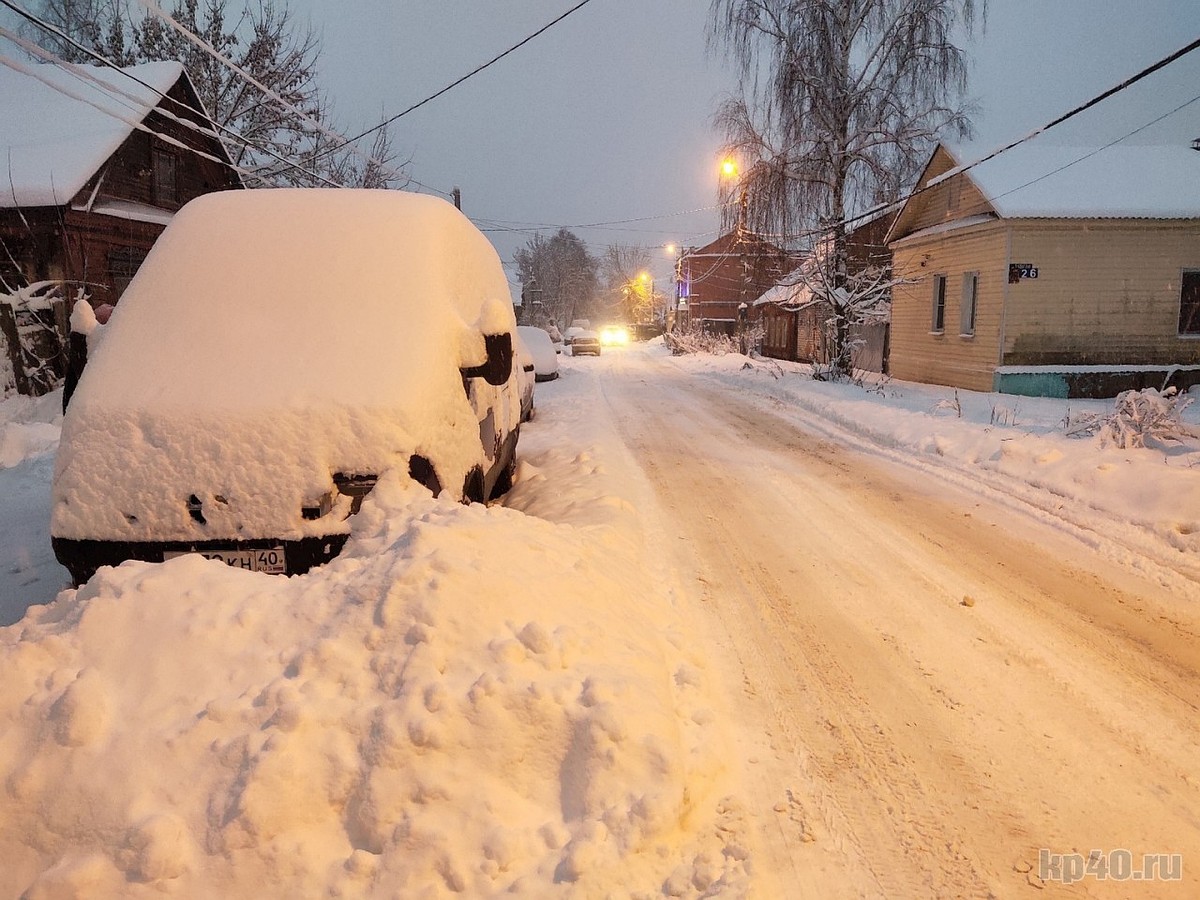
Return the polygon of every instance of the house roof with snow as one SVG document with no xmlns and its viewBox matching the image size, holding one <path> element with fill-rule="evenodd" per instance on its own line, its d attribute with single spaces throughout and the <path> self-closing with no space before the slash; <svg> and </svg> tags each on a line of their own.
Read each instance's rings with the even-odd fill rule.
<svg viewBox="0 0 1200 900">
<path fill-rule="evenodd" d="M 1200 153 L 1186 145 L 1161 146 L 1120 144 L 1104 147 L 1054 146 L 1034 138 L 975 166 L 970 164 L 989 152 L 977 146 L 938 144 L 918 183 L 918 188 L 949 185 L 959 174 L 970 183 L 964 189 L 951 188 L 950 195 L 964 197 L 961 208 L 948 210 L 938 223 L 930 226 L 927 207 L 938 191 L 925 191 L 907 199 L 887 239 L 894 240 L 936 227 L 943 229 L 996 218 L 1115 219 L 1200 219 Z"/>
<path fill-rule="evenodd" d="M 6 60 L 0 68 L 0 120 L 4 127 L 0 139 L 0 163 L 6 170 L 0 174 L 0 207 L 63 206 L 71 200 L 181 78 L 188 78 L 178 62 L 153 62 L 116 70 L 99 66 L 35 64 Z"/>
</svg>

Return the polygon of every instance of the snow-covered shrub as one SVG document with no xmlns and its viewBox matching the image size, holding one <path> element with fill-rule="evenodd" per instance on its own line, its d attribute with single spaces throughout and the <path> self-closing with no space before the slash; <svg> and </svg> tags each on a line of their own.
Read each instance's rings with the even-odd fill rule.
<svg viewBox="0 0 1200 900">
<path fill-rule="evenodd" d="M 1116 397 L 1113 411 L 1109 413 L 1087 414 L 1067 424 L 1066 431 L 1068 435 L 1097 435 L 1101 446 L 1111 445 L 1120 449 L 1145 448 L 1147 439 L 1155 441 L 1177 441 L 1197 435 L 1182 420 L 1182 412 L 1192 403 L 1192 398 L 1181 396 L 1173 386 L 1161 392 L 1153 388 L 1125 391 Z"/>
<path fill-rule="evenodd" d="M 686 331 L 668 332 L 664 334 L 664 342 L 674 355 L 705 353 L 715 355 L 723 355 L 740 352 L 738 337 L 708 332 L 697 326 L 693 326 Z"/>
<path fill-rule="evenodd" d="M 15 377 L 10 355 L 10 351 L 4 334 L 0 331 L 0 399 L 3 399 L 16 392 Z"/>
</svg>

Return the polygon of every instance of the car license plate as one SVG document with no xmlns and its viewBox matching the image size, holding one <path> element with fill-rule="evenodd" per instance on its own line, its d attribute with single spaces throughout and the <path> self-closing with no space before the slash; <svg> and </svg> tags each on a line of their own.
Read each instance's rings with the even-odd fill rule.
<svg viewBox="0 0 1200 900">
<path fill-rule="evenodd" d="M 286 574 L 286 564 L 284 547 L 241 550 L 216 550 L 170 551 L 164 553 L 164 560 L 192 553 L 196 553 L 206 558 L 220 561 L 232 567 L 269 574 Z"/>
</svg>

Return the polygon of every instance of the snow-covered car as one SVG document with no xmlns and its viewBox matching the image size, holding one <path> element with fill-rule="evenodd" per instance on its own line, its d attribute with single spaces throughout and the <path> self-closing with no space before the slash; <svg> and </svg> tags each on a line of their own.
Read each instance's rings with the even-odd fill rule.
<svg viewBox="0 0 1200 900">
<path fill-rule="evenodd" d="M 139 270 L 92 349 L 64 418 L 52 489 L 51 537 L 56 556 L 80 584 L 100 566 L 133 559 L 155 562 L 182 553 L 201 553 L 238 567 L 297 575 L 338 555 L 347 539 L 351 518 L 379 478 L 398 470 L 435 492 L 472 502 L 494 498 L 511 486 L 520 421 L 520 366 L 514 365 L 516 326 L 501 261 L 489 241 L 452 205 L 434 197 L 396 191 L 283 189 L 209 193 L 178 211 Z"/>
<path fill-rule="evenodd" d="M 516 365 L 519 369 L 518 378 L 521 414 L 520 421 L 525 422 L 532 418 L 534 410 L 534 392 L 536 377 L 534 357 L 522 336 L 519 325 L 515 338 Z"/>
<path fill-rule="evenodd" d="M 590 355 L 600 356 L 601 352 L 601 340 L 599 336 L 596 332 L 589 330 L 582 330 L 574 336 L 571 346 L 573 356 Z"/>
<path fill-rule="evenodd" d="M 568 327 L 564 335 L 563 342 L 565 346 L 572 346 L 574 341 L 577 336 L 584 333 L 588 330 L 582 326 L 574 325 Z"/>
<path fill-rule="evenodd" d="M 518 331 L 526 347 L 532 355 L 536 381 L 541 382 L 552 380 L 557 378 L 559 374 L 557 352 L 550 334 L 546 331 L 540 328 L 532 326 L 518 326 Z"/>
</svg>

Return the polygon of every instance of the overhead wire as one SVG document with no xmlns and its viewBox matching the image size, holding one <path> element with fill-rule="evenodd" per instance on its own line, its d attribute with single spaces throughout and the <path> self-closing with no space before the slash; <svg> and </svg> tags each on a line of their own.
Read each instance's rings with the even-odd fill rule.
<svg viewBox="0 0 1200 900">
<path fill-rule="evenodd" d="M 1200 37 L 1162 58 L 1087 101 L 1078 105 L 1044 125 L 973 161 L 950 170 L 923 186 L 914 189 L 896 200 L 878 204 L 856 215 L 844 217 L 839 221 L 803 231 L 793 235 L 776 235 L 768 237 L 784 240 L 797 240 L 819 236 L 841 227 L 888 212 L 899 210 L 911 199 L 933 189 L 948 178 L 967 172 L 1029 141 L 1089 109 L 1200 48 Z M 1194 101 L 1189 101 L 1166 115 L 1171 115 Z M 1140 128 L 1117 140 L 1121 140 L 1142 129 Z M 1141 127 L 1149 127 L 1153 122 Z"/>
<path fill-rule="evenodd" d="M 146 125 L 139 119 L 125 117 L 115 110 L 106 108 L 92 100 L 55 83 L 36 71 L 37 64 L 26 64 L 0 53 L 0 64 L 33 78 L 69 98 L 85 104 L 137 130 L 154 136 L 173 146 L 224 166 L 228 166 L 242 174 L 253 174 L 229 162 L 199 149 L 191 147 L 174 137 L 155 131 Z"/>
<path fill-rule="evenodd" d="M 379 160 L 350 143 L 340 134 L 288 101 L 219 51 L 201 37 L 192 32 L 159 6 L 155 0 L 138 0 L 139 4 L 166 24 L 189 42 L 217 61 L 264 95 L 291 112 L 317 131 L 334 141 L 341 141 L 350 152 L 362 159 L 369 165 L 391 174 L 400 180 L 412 181 L 407 175 Z M 449 198 L 451 193 L 421 184 L 425 189 Z"/>
<path fill-rule="evenodd" d="M 298 169 L 307 175 L 332 187 L 342 187 L 339 183 L 313 170 L 309 171 L 301 164 L 287 158 L 270 148 L 258 144 L 225 125 L 217 122 L 203 109 L 197 109 L 158 90 L 131 72 L 94 50 L 83 44 L 52 24 L 20 8 L 8 0 L 0 0 L 0 4 L 15 12 L 26 20 L 72 45 L 77 49 L 103 65 L 121 74 L 181 109 L 195 114 L 212 123 L 213 127 L 241 145 L 258 151 L 283 163 L 290 169 Z M 64 60 L 6 30 L 0 29 L 8 37 L 28 52 L 41 56 L 59 67 L 66 67 L 71 65 Z M 201 134 L 221 140 L 216 133 L 188 119 L 179 117 L 163 109 L 158 109 L 160 113 Z M 121 89 L 93 78 L 110 93 Z M 258 173 L 251 173 L 250 177 L 261 181 L 266 177 Z M 237 169 L 231 159 L 227 165 Z M 74 72 L 79 70 L 67 69 Z"/>
<path fill-rule="evenodd" d="M 504 51 L 432 94 L 376 125 L 347 140 L 348 143 L 352 143 L 389 125 L 441 96 L 527 44 L 586 5 L 591 0 L 583 0 Z M 341 148 L 331 148 L 314 155 L 314 159 L 323 154 Z"/>
</svg>

